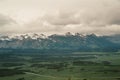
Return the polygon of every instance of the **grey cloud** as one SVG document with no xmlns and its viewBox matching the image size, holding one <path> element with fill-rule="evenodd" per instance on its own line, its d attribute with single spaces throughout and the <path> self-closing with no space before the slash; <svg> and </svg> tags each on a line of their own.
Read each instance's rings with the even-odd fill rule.
<svg viewBox="0 0 120 80">
<path fill-rule="evenodd" d="M 95 33 L 99 35 L 104 35 L 120 33 L 120 27 L 119 29 L 120 23 L 120 15 L 119 17 L 120 11 L 119 12 L 120 5 L 107 5 L 107 7 L 105 6 L 100 7 L 96 9 L 96 6 L 94 9 L 93 7 L 91 8 L 88 7 L 82 10 L 79 10 L 74 12 L 62 11 L 64 12 L 59 11 L 59 13 L 49 14 L 44 15 L 43 17 L 39 18 L 35 21 L 29 24 L 29 28 L 32 25 L 33 28 L 37 30 L 35 31 L 49 32 L 60 33 L 64 33 L 69 31 L 72 32 L 89 33 Z"/>
<path fill-rule="evenodd" d="M 81 8 L 81 7 L 77 10 L 72 12 L 72 10 L 69 11 L 67 10 L 60 11 L 57 13 L 52 12 L 51 14 L 44 15 L 42 19 L 43 20 L 51 24 L 51 25 L 60 26 L 60 25 L 62 26 L 73 25 L 84 24 L 86 25 L 99 27 L 101 26 L 103 27 L 109 25 L 119 25 L 120 23 L 120 15 L 119 17 L 120 11 L 120 2 L 113 0 L 93 0 L 89 3 L 85 3 L 87 4 L 85 6 Z"/>
<path fill-rule="evenodd" d="M 1 14 L 0 15 L 0 27 L 2 27 L 6 25 L 8 25 L 12 23 L 15 23 L 15 21 L 8 17 Z"/>
<path fill-rule="evenodd" d="M 78 17 L 76 17 L 74 12 L 60 12 L 55 14 L 49 15 L 47 15 L 43 16 L 43 20 L 53 25 L 60 26 L 64 26 L 72 24 L 80 24 L 80 20 L 79 22 Z"/>
<path fill-rule="evenodd" d="M 79 14 L 82 16 L 80 18 L 83 23 L 87 25 L 99 27 L 99 26 L 103 26 L 103 27 L 107 25 L 119 25 L 120 23 L 120 15 L 119 17 L 120 11 L 119 12 L 120 8 L 120 4 L 119 6 L 115 7 L 117 6 L 113 6 L 112 8 L 108 8 L 112 6 L 110 6 L 107 8 L 103 7 L 102 10 L 99 10 L 99 7 L 98 10 L 93 10 L 89 9 L 82 14 Z"/>
</svg>

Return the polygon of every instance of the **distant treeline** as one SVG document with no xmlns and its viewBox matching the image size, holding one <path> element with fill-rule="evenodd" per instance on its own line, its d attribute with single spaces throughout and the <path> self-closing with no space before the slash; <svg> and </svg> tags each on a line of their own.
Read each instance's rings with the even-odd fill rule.
<svg viewBox="0 0 120 80">
<path fill-rule="evenodd" d="M 67 49 L 18 49 L 4 48 L 0 48 L 0 53 L 65 53 L 78 52 L 116 52 L 119 50 L 117 48 L 113 48 L 99 49 L 93 49 L 95 50 L 87 49 L 71 49 L 73 50 L 69 49 L 65 50 Z"/>
</svg>

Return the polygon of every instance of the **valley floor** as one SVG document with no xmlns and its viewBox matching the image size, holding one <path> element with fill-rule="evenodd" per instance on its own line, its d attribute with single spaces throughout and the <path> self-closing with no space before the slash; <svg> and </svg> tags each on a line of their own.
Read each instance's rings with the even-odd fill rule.
<svg viewBox="0 0 120 80">
<path fill-rule="evenodd" d="M 4 54 L 0 53 L 0 80 L 120 80 L 120 53 L 118 52 L 72 52 L 70 53 L 31 53 L 16 53 L 12 54 L 8 53 Z"/>
</svg>

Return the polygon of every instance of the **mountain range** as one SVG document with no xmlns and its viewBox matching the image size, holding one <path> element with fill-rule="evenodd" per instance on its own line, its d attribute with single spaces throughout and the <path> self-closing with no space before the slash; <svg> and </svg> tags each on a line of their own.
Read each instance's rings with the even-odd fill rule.
<svg viewBox="0 0 120 80">
<path fill-rule="evenodd" d="M 54 35 L 47 36 L 43 34 L 33 34 L 31 35 L 27 34 L 16 36 L 0 35 L 0 49 L 31 49 L 48 50 L 70 50 L 87 51 L 119 51 L 120 47 L 120 35 L 104 36 L 96 36 L 95 34 L 83 35 L 78 33 L 72 34 L 69 32 L 63 35 L 53 34 Z"/>
</svg>

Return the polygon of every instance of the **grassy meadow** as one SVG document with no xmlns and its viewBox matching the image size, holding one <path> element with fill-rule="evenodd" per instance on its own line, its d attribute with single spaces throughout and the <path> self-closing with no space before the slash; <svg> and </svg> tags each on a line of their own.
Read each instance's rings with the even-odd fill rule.
<svg viewBox="0 0 120 80">
<path fill-rule="evenodd" d="M 50 53 L 50 52 L 48 53 L 26 53 L 15 53 L 11 54 L 7 53 L 4 54 L 0 53 L 0 80 L 120 80 L 120 52 L 80 52 L 62 53 Z"/>
</svg>

